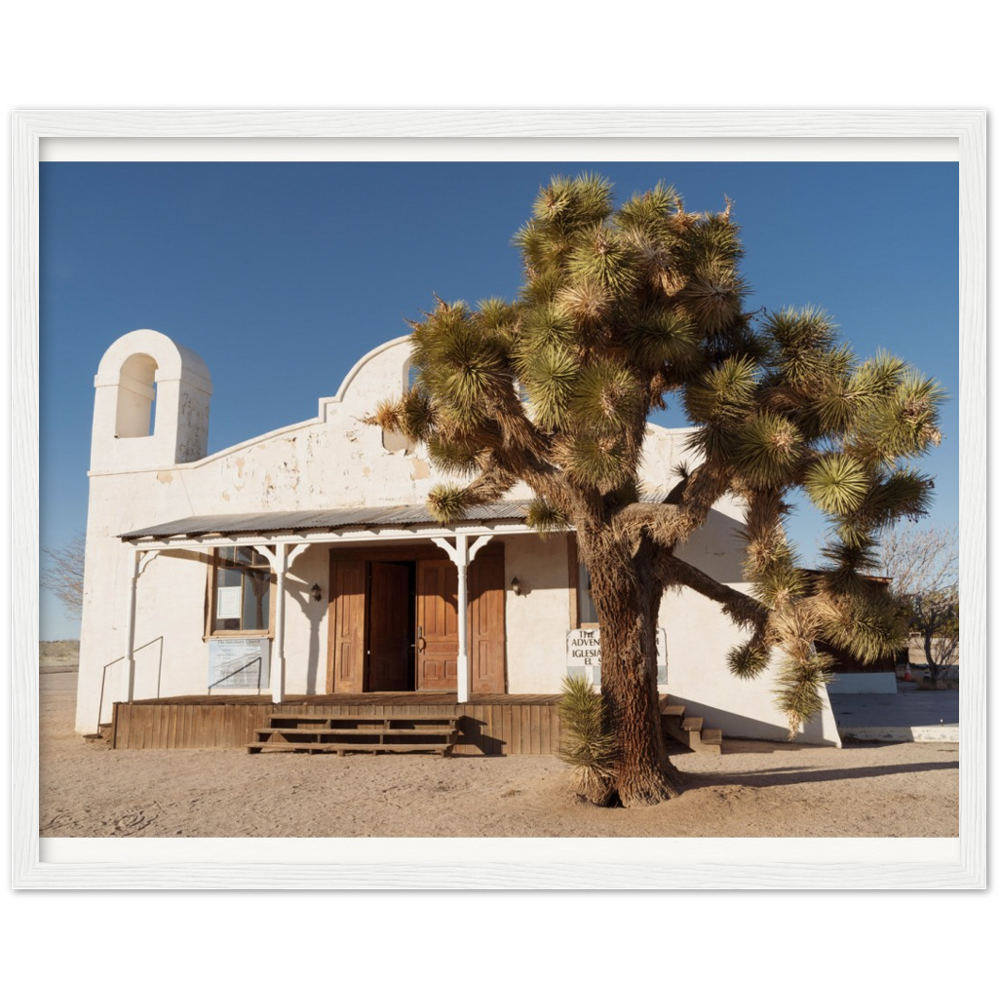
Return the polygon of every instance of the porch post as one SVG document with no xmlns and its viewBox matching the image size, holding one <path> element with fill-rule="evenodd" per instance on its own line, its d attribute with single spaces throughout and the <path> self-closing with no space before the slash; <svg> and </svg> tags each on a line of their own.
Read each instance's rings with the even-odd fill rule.
<svg viewBox="0 0 1000 1000">
<path fill-rule="evenodd" d="M 454 546 L 445 539 L 435 538 L 434 542 L 447 553 L 457 569 L 458 577 L 457 607 L 458 621 L 457 683 L 457 701 L 463 704 L 468 702 L 471 688 L 470 665 L 468 654 L 468 566 L 478 552 L 489 540 L 490 536 L 486 535 L 477 538 L 470 547 L 468 543 L 469 536 L 465 534 L 457 534 Z"/>
<path fill-rule="evenodd" d="M 146 566 L 157 554 L 156 550 L 144 551 L 134 548 L 131 554 L 130 576 L 128 592 L 126 626 L 125 680 L 122 686 L 125 702 L 131 702 L 134 697 L 135 673 L 135 644 L 137 592 L 138 580 Z"/>
<path fill-rule="evenodd" d="M 132 548 L 129 559 L 129 580 L 127 596 L 126 627 L 125 672 L 123 688 L 123 701 L 132 702 L 134 694 L 135 666 L 134 646 L 135 642 L 137 584 L 141 554 L 138 549 Z"/>
<path fill-rule="evenodd" d="M 271 678 L 272 702 L 278 704 L 283 701 L 285 672 L 284 637 L 285 615 L 285 583 L 288 564 L 287 542 L 279 541 L 275 543 L 275 566 L 277 593 L 275 616 L 274 642 L 275 652 L 273 668 L 273 674 Z"/>
<path fill-rule="evenodd" d="M 457 699 L 459 703 L 468 703 L 470 688 L 469 663 L 467 645 L 468 595 L 467 588 L 468 554 L 468 540 L 466 535 L 457 535 L 456 540 L 456 555 L 454 559 L 458 575 L 458 642 L 457 665 Z"/>
</svg>

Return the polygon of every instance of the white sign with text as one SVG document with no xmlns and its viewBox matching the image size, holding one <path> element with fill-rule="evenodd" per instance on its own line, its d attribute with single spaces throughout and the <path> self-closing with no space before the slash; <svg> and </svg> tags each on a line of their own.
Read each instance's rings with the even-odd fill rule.
<svg viewBox="0 0 1000 1000">
<path fill-rule="evenodd" d="M 569 676 L 583 676 L 596 685 L 600 685 L 600 666 L 601 662 L 600 639 L 600 629 L 575 629 L 567 632 L 567 672 Z M 657 684 L 662 685 L 667 683 L 666 633 L 664 629 L 657 629 L 656 634 L 657 664 Z"/>
<path fill-rule="evenodd" d="M 209 663 L 208 668 L 208 690 L 230 690 L 237 688 L 262 690 L 269 687 L 269 661 L 270 639 L 264 638 L 209 639 L 208 644 Z"/>
</svg>

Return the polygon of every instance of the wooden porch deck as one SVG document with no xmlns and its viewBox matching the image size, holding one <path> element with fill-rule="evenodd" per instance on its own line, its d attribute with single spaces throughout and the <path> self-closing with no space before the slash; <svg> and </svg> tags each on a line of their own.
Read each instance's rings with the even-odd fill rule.
<svg viewBox="0 0 1000 1000">
<path fill-rule="evenodd" d="M 276 706 L 268 696 L 246 695 L 181 696 L 114 704 L 110 735 L 111 749 L 146 749 L 243 748 L 255 739 L 256 730 L 268 726 L 270 715 L 288 712 L 323 715 L 335 708 L 338 714 L 355 716 L 436 715 L 445 714 L 460 716 L 460 734 L 452 752 L 454 756 L 532 754 L 554 754 L 559 743 L 558 694 L 478 695 L 460 706 L 451 694 L 422 694 L 406 692 L 339 695 L 291 695 Z"/>
</svg>

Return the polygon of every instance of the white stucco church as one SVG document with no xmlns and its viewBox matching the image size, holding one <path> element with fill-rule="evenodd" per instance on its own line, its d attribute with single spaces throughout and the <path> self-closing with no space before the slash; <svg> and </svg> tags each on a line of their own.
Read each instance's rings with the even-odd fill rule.
<svg viewBox="0 0 1000 1000">
<path fill-rule="evenodd" d="M 334 396 L 319 400 L 317 416 L 207 455 L 211 376 L 200 356 L 156 331 L 138 330 L 118 338 L 105 353 L 96 376 L 76 729 L 90 734 L 113 721 L 117 706 L 143 705 L 303 704 L 331 699 L 450 704 L 461 713 L 477 705 L 499 753 L 511 744 L 488 714 L 496 707 L 558 695 L 567 672 L 582 672 L 599 682 L 599 643 L 585 570 L 578 565 L 572 530 L 542 539 L 523 523 L 527 489 L 443 527 L 430 518 L 423 503 L 437 479 L 423 448 L 366 422 L 380 400 L 397 395 L 408 385 L 410 337 L 390 341 L 359 359 Z M 740 634 L 709 600 L 688 591 L 666 594 L 661 609 L 659 689 L 732 737 L 784 739 L 786 722 L 775 706 L 769 676 L 748 683 L 730 676 L 725 656 Z M 713 510 L 706 525 L 685 547 L 683 558 L 731 586 L 742 587 L 739 506 L 726 500 Z M 642 470 L 648 497 L 666 498 L 689 432 L 649 425 Z M 840 744 L 828 704 L 798 737 L 802 742 Z"/>
</svg>

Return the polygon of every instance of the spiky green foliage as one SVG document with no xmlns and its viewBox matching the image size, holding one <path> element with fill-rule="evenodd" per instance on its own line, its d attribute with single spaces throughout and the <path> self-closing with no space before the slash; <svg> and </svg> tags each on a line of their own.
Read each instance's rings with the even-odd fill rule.
<svg viewBox="0 0 1000 1000">
<path fill-rule="evenodd" d="M 580 430 L 590 433 L 616 435 L 628 429 L 638 419 L 644 419 L 646 401 L 643 396 L 641 383 L 627 369 L 610 361 L 593 363 L 582 369 L 574 386 L 569 411 Z"/>
<path fill-rule="evenodd" d="M 805 596 L 809 589 L 808 578 L 804 571 L 793 563 L 791 551 L 786 547 L 778 548 L 777 555 L 757 571 L 752 590 L 755 597 L 770 609 L 779 609 Z"/>
<path fill-rule="evenodd" d="M 871 586 L 867 576 L 877 568 L 877 563 L 873 553 L 873 541 L 868 537 L 859 542 L 846 542 L 833 540 L 823 547 L 821 553 L 826 565 L 826 571 L 815 584 L 822 592 L 838 597 L 863 598 L 871 592 Z"/>
<path fill-rule="evenodd" d="M 724 259 L 706 259 L 694 272 L 678 295 L 691 318 L 711 335 L 723 334 L 740 308 L 744 296 L 749 292 L 749 288 L 741 278 L 733 265 Z"/>
<path fill-rule="evenodd" d="M 756 488 L 779 488 L 793 473 L 802 455 L 802 434 L 791 419 L 783 415 L 764 411 L 749 417 L 743 425 L 734 446 L 734 464 L 748 484 Z"/>
<path fill-rule="evenodd" d="M 632 318 L 631 329 L 625 331 L 624 342 L 630 354 L 644 366 L 655 367 L 669 365 L 679 370 L 686 368 L 694 369 L 701 359 L 697 328 L 689 317 L 677 311 L 660 308 L 648 308 L 639 312 Z"/>
<path fill-rule="evenodd" d="M 760 675 L 768 666 L 770 655 L 770 649 L 763 643 L 750 640 L 733 648 L 728 655 L 729 669 L 734 675 L 743 679 L 753 679 Z"/>
<path fill-rule="evenodd" d="M 526 523 L 538 532 L 541 538 L 545 538 L 550 533 L 568 526 L 569 520 L 565 512 L 554 506 L 542 497 L 536 497 L 529 504 L 526 513 Z"/>
<path fill-rule="evenodd" d="M 671 234 L 668 220 L 681 209 L 680 198 L 675 189 L 660 181 L 654 188 L 646 192 L 636 192 L 619 210 L 618 219 L 621 224 L 635 232 L 645 234 L 649 238 L 656 241 L 653 245 L 668 244 L 661 250 L 666 254 Z"/>
<path fill-rule="evenodd" d="M 467 488 L 453 485 L 440 485 L 433 488 L 428 497 L 428 506 L 432 514 L 443 523 L 449 523 L 459 520 L 469 506 L 468 493 Z"/>
<path fill-rule="evenodd" d="M 870 587 L 867 592 L 845 596 L 831 605 L 829 615 L 821 627 L 821 635 L 836 647 L 845 650 L 862 661 L 871 662 L 894 653 L 905 646 L 907 638 L 907 620 L 904 608 L 887 593 Z"/>
<path fill-rule="evenodd" d="M 840 367 L 835 363 L 838 358 L 835 327 L 831 319 L 821 310 L 808 306 L 801 310 L 785 309 L 769 318 L 764 327 L 766 333 L 772 340 L 776 348 L 775 363 L 783 381 L 791 386 L 804 387 L 820 384 Z"/>
<path fill-rule="evenodd" d="M 836 681 L 832 668 L 835 660 L 828 654 L 813 653 L 803 662 L 789 658 L 780 669 L 774 691 L 777 705 L 785 714 L 789 727 L 789 740 L 793 739 L 802 724 L 822 710 L 821 687 Z"/>
<path fill-rule="evenodd" d="M 760 372 L 758 367 L 752 359 L 737 356 L 724 359 L 717 365 L 708 367 L 698 378 L 694 379 L 685 386 L 685 402 L 689 414 L 696 423 L 712 426 L 738 425 L 753 414 Z"/>
<path fill-rule="evenodd" d="M 477 452 L 475 447 L 439 437 L 435 437 L 428 444 L 428 454 L 437 469 L 450 474 L 474 474 L 478 471 Z"/>
<path fill-rule="evenodd" d="M 843 454 L 832 454 L 819 457 L 812 465 L 804 477 L 804 485 L 812 501 L 819 509 L 832 514 L 850 514 L 859 507 L 866 494 L 869 484 L 865 468 L 859 460 Z"/>
<path fill-rule="evenodd" d="M 596 804 L 605 805 L 611 791 L 610 782 L 613 774 L 616 752 L 615 740 L 609 729 L 606 708 L 602 697 L 584 677 L 571 676 L 564 679 L 562 697 L 558 706 L 561 734 L 557 753 L 559 758 L 574 769 L 574 779 L 578 793 Z"/>
<path fill-rule="evenodd" d="M 579 435 L 565 442 L 560 450 L 559 457 L 569 482 L 584 488 L 593 487 L 604 493 L 610 493 L 625 484 L 632 470 L 624 445 L 612 433 L 603 436 L 581 431 Z"/>
<path fill-rule="evenodd" d="M 938 384 L 887 353 L 859 362 L 826 312 L 812 306 L 751 315 L 744 306 L 743 244 L 728 201 L 721 212 L 692 213 L 665 183 L 616 205 L 607 179 L 588 175 L 553 178 L 535 199 L 533 215 L 513 238 L 523 262 L 524 285 L 516 302 L 488 298 L 476 307 L 439 301 L 414 327 L 412 361 L 418 372 L 413 390 L 381 407 L 372 420 L 426 444 L 436 467 L 468 481 L 434 489 L 429 508 L 441 521 L 455 521 L 468 507 L 498 500 L 520 479 L 540 498 L 529 510 L 529 524 L 543 531 L 574 525 L 595 584 L 604 580 L 606 593 L 630 592 L 631 605 L 621 621 L 601 621 L 604 636 L 629 627 L 650 606 L 650 594 L 675 585 L 695 588 L 751 633 L 729 660 L 739 676 L 757 676 L 775 647 L 785 650 L 782 702 L 797 720 L 814 707 L 824 672 L 812 652 L 814 640 L 830 641 L 868 658 L 898 641 L 898 614 L 865 582 L 877 534 L 900 517 L 918 517 L 926 510 L 932 483 L 910 465 L 940 439 L 936 412 L 944 396 Z M 747 595 L 710 578 L 681 559 L 679 546 L 704 524 L 711 508 L 726 492 L 744 503 Z M 677 397 L 697 428 L 690 437 L 691 460 L 663 505 L 640 504 L 640 463 L 648 413 Z M 819 577 L 804 574 L 785 535 L 789 493 L 800 489 L 826 515 L 832 536 Z M 616 664 L 608 662 L 606 691 L 616 691 Z M 624 550 L 633 562 L 629 569 L 616 556 Z"/>
<path fill-rule="evenodd" d="M 524 364 L 522 383 L 532 403 L 533 416 L 543 430 L 552 431 L 557 428 L 572 397 L 581 369 L 580 360 L 572 350 L 556 342 L 543 344 L 529 355 Z"/>
</svg>

